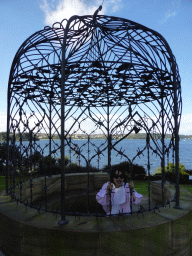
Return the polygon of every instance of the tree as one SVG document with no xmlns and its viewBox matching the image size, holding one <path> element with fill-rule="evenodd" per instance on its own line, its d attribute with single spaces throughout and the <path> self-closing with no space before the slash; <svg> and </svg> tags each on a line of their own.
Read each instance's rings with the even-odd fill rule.
<svg viewBox="0 0 192 256">
<path fill-rule="evenodd" d="M 15 145 L 10 144 L 9 147 L 9 163 L 10 167 L 18 168 L 18 166 L 20 161 L 21 155 L 19 148 Z M 5 142 L 1 143 L 0 144 L 0 167 L 1 173 L 5 174 L 6 161 L 7 157 L 7 143 Z"/>
<path fill-rule="evenodd" d="M 5 132 L 1 132 L 0 135 L 0 141 L 6 141 L 7 135 L 7 133 Z"/>
</svg>

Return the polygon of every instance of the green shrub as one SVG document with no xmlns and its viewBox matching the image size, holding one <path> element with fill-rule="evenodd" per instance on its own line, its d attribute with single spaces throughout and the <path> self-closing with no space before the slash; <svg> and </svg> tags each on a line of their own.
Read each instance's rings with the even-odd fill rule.
<svg viewBox="0 0 192 256">
<path fill-rule="evenodd" d="M 65 165 L 66 167 L 69 163 L 69 156 L 65 156 Z M 60 157 L 56 160 L 58 161 L 58 165 L 61 166 L 61 158 Z"/>
<path fill-rule="evenodd" d="M 112 169 L 116 169 L 120 171 L 125 171 L 123 172 L 129 173 L 130 165 L 128 161 L 123 161 L 125 162 L 122 162 L 118 164 L 116 164 L 111 166 Z M 105 165 L 103 169 L 101 170 L 105 172 L 108 170 L 108 165 Z"/>
<path fill-rule="evenodd" d="M 189 174 L 188 173 L 184 171 L 180 171 L 180 180 L 179 178 L 180 183 L 188 183 L 189 181 Z"/>
<path fill-rule="evenodd" d="M 9 147 L 9 162 L 10 170 L 12 169 L 10 168 L 18 169 L 19 167 L 19 163 L 21 158 L 21 154 L 18 146 L 10 144 Z M 5 175 L 6 164 L 7 154 L 7 143 L 5 142 L 1 143 L 0 144 L 0 173 L 4 175 Z"/>
<path fill-rule="evenodd" d="M 142 180 L 144 179 L 146 175 L 146 171 L 144 167 L 137 164 L 134 164 L 133 166 L 132 175 L 132 179 L 137 180 Z"/>
<path fill-rule="evenodd" d="M 111 166 L 112 169 L 117 169 L 119 171 L 124 171 L 127 175 L 129 179 L 131 178 L 135 180 L 142 180 L 144 179 L 146 175 L 146 171 L 144 167 L 137 164 L 133 164 L 131 168 L 131 164 L 127 161 L 123 161 L 123 162 Z M 103 171 L 107 171 L 108 167 L 107 165 L 101 170 Z"/>
<path fill-rule="evenodd" d="M 0 175 L 5 175 L 5 171 L 6 167 L 1 163 L 0 164 Z"/>
<path fill-rule="evenodd" d="M 165 166 L 165 179 L 170 181 L 175 182 L 175 163 L 174 165 L 171 161 L 170 163 L 169 161 L 168 166 Z M 179 164 L 179 182 L 182 183 L 187 183 L 189 180 L 189 174 L 186 172 L 184 164 L 180 163 Z M 159 177 L 161 177 L 162 176 L 161 167 L 158 167 L 155 172 L 153 178 L 154 176 L 154 178 L 158 176 Z"/>
<path fill-rule="evenodd" d="M 42 172 L 50 173 L 51 175 L 60 174 L 61 172 L 61 158 L 56 159 L 56 158 L 48 156 L 46 156 L 44 157 L 43 158 L 41 162 L 40 171 L 43 174 Z M 67 166 L 69 162 L 69 157 L 67 156 L 65 156 L 65 166 Z"/>
<path fill-rule="evenodd" d="M 66 173 L 77 173 L 75 172 L 79 173 L 78 172 L 82 173 L 85 172 L 87 173 L 88 171 L 88 167 L 86 166 L 81 166 L 80 164 L 80 166 L 76 163 L 72 163 L 66 167 Z M 95 167 L 89 166 L 89 172 L 98 172 L 98 169 Z"/>
</svg>

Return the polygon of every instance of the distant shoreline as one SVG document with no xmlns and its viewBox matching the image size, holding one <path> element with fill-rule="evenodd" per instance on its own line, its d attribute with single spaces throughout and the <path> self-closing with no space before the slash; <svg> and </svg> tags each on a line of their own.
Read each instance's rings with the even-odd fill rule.
<svg viewBox="0 0 192 256">
<path fill-rule="evenodd" d="M 135 134 L 131 133 L 130 135 L 126 137 L 126 134 L 117 135 L 113 135 L 112 138 L 113 140 L 118 139 L 135 139 L 137 140 L 142 139 L 146 139 L 146 133 L 141 133 Z M 76 140 L 86 140 L 88 139 L 88 135 L 86 136 L 81 134 L 77 134 L 71 136 L 71 139 Z M 40 133 L 35 136 L 35 140 L 37 141 L 42 140 L 49 140 L 49 136 L 46 134 L 44 134 Z M 97 134 L 89 136 L 89 139 L 99 140 L 102 139 L 107 139 L 107 137 L 101 134 Z M 6 132 L 2 132 L 4 133 L 0 133 L 0 142 L 6 142 Z M 29 134 L 25 133 L 26 134 L 22 134 L 22 141 L 27 141 L 31 140 L 28 138 L 30 138 Z M 180 139 L 192 139 L 192 135 L 179 135 Z M 158 134 L 152 134 L 150 135 L 154 137 L 154 139 L 161 139 L 161 136 Z M 50 138 L 53 140 L 60 140 L 59 135 L 57 135 Z M 16 134 L 15 137 L 15 141 L 20 141 L 20 137 L 19 134 Z M 167 134 L 165 137 L 165 139 L 171 139 L 172 135 L 171 134 Z M 32 141 L 34 141 L 34 134 L 32 137 Z M 10 138 L 14 135 L 10 134 Z M 67 136 L 68 139 L 70 136 Z"/>
</svg>

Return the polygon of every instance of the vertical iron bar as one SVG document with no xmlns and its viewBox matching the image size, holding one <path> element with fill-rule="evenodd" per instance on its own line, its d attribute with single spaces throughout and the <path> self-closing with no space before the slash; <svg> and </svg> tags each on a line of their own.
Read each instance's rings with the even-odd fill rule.
<svg viewBox="0 0 192 256">
<path fill-rule="evenodd" d="M 66 48 L 67 34 L 69 27 L 69 20 L 66 27 L 66 28 L 64 32 L 64 36 L 62 48 L 62 64 L 61 83 L 61 219 L 58 224 L 63 225 L 68 223 L 68 222 L 65 218 L 65 144 L 64 146 L 65 138 L 64 132 L 65 130 L 65 97 L 65 63 L 66 65 L 65 54 Z"/>
<path fill-rule="evenodd" d="M 152 209 L 150 209 L 151 205 L 150 203 L 151 201 L 151 196 L 150 198 L 151 193 L 149 192 L 151 192 L 150 183 L 150 159 L 149 152 L 150 144 L 150 140 L 149 133 L 147 133 L 146 144 L 147 142 L 147 147 L 148 161 L 147 167 L 148 173 L 148 197 L 149 211 Z"/>
<path fill-rule="evenodd" d="M 21 156 L 20 161 L 20 166 L 19 170 L 20 178 L 20 201 L 22 201 L 22 192 L 23 194 L 22 187 L 22 168 L 23 170 L 22 164 L 23 160 L 22 153 L 22 135 L 20 132 L 20 158 Z"/>
<path fill-rule="evenodd" d="M 8 189 L 9 185 L 9 159 L 10 161 L 9 156 L 10 158 L 9 149 L 9 145 L 10 129 L 10 100 L 11 96 L 10 87 L 10 82 L 8 86 L 7 99 L 7 103 L 8 101 L 7 108 L 7 139 L 6 137 L 7 143 L 6 148 L 7 152 L 6 163 L 6 179 L 5 181 L 6 185 L 5 183 L 6 189 L 5 196 L 8 195 L 9 195 L 9 187 Z M 10 81 L 10 78 L 9 79 Z"/>
<path fill-rule="evenodd" d="M 65 144 L 64 146 L 65 136 L 64 134 L 65 130 L 65 101 L 66 103 L 65 94 L 65 73 L 66 57 L 65 59 L 66 50 L 67 36 L 69 29 L 70 23 L 77 18 L 79 17 L 77 16 L 72 16 L 68 21 L 66 25 L 66 27 L 64 31 L 64 36 L 63 40 L 62 51 L 61 76 L 61 219 L 58 223 L 58 224 L 63 225 L 68 223 L 68 222 L 65 218 Z"/>
<path fill-rule="evenodd" d="M 164 120 L 164 103 L 163 98 L 164 86 L 165 85 L 161 86 L 161 100 L 162 116 L 162 135 L 161 139 L 162 147 L 162 157 L 161 161 L 162 177 L 162 204 L 164 204 L 164 192 L 165 176 L 165 134 L 164 125 L 165 127 Z"/>
<path fill-rule="evenodd" d="M 53 89 L 53 87 L 52 89 L 53 85 L 51 85 L 51 90 L 50 99 L 48 100 L 50 100 L 49 104 L 50 102 L 49 109 L 49 162 L 50 160 L 49 165 L 49 174 L 51 177 L 51 146 L 52 138 L 51 129 L 51 125 L 52 121 L 51 123 L 52 115 L 52 101 L 51 97 Z"/>
<path fill-rule="evenodd" d="M 173 77 L 174 95 L 174 112 L 175 130 L 175 168 L 176 186 L 176 203 L 174 207 L 174 208 L 178 209 L 182 209 L 181 208 L 179 204 L 179 197 L 180 193 L 179 188 L 179 142 L 178 125 L 178 117 L 177 100 L 178 102 L 177 95 L 177 89 L 176 72 L 176 65 L 175 58 L 173 55 L 173 61 L 172 65 L 173 71 Z"/>
<path fill-rule="evenodd" d="M 32 133 L 31 129 L 29 133 L 30 137 L 30 160 L 29 164 L 30 174 L 30 186 L 31 200 L 31 208 L 33 204 L 33 184 L 32 169 Z"/>
<path fill-rule="evenodd" d="M 6 187 L 6 190 L 5 195 L 9 195 L 9 187 L 8 189 L 9 185 L 9 159 L 10 161 L 9 156 L 10 158 L 9 149 L 9 128 L 7 128 L 7 143 L 6 148 L 7 152 L 6 165 L 6 185 L 5 183 Z"/>
<path fill-rule="evenodd" d="M 13 186 L 13 190 L 12 190 L 14 197 L 15 195 L 15 184 L 16 182 L 15 180 L 16 176 L 15 178 L 16 174 L 16 160 L 15 158 L 17 157 L 16 152 L 15 146 L 16 148 L 15 142 L 16 138 L 15 137 L 15 130 L 14 128 L 13 135 L 12 154 L 12 162 L 13 166 L 12 173 Z"/>
<path fill-rule="evenodd" d="M 108 167 L 109 175 L 111 175 L 111 143 L 112 137 L 111 139 L 112 134 L 111 136 L 110 131 L 109 121 L 110 123 L 109 118 L 109 104 L 108 102 L 107 111 L 107 130 L 108 146 Z M 111 215 L 112 206 L 111 203 L 111 193 L 110 195 L 110 217 Z"/>
<path fill-rule="evenodd" d="M 48 167 L 48 163 L 45 162 L 45 167 L 47 168 L 44 168 L 44 191 L 45 195 L 44 193 L 45 203 L 45 208 L 47 211 L 47 172 L 46 174 Z M 49 158 L 50 160 L 50 157 Z"/>
<path fill-rule="evenodd" d="M 100 158 L 98 150 L 99 150 L 97 147 L 98 157 L 98 161 L 97 159 L 98 165 L 98 167 L 97 168 L 99 172 L 99 160 Z"/>
<path fill-rule="evenodd" d="M 129 194 L 130 200 L 130 204 L 131 216 L 132 214 L 132 209 L 133 207 L 132 202 L 132 198 L 133 190 L 129 185 L 129 190 L 130 196 Z M 133 174 L 133 163 L 131 162 L 130 166 L 129 164 L 130 168 L 130 181 L 134 180 L 133 179 L 132 172 Z"/>
<path fill-rule="evenodd" d="M 87 174 L 88 178 L 87 176 L 88 181 L 87 179 L 88 184 L 87 191 L 87 197 L 88 203 L 87 212 L 89 215 L 89 210 L 90 206 L 89 208 L 90 199 L 89 192 L 90 188 L 89 185 L 90 187 L 89 180 L 90 176 L 89 175 L 90 168 L 89 155 L 90 147 L 89 149 L 90 144 L 89 146 L 90 142 L 90 137 L 88 134 L 88 162 L 87 169 L 88 167 L 87 172 Z"/>
<path fill-rule="evenodd" d="M 71 135 L 69 138 L 69 163 L 71 166 Z"/>
<path fill-rule="evenodd" d="M 109 118 L 109 104 L 108 102 L 107 111 L 107 131 L 108 145 L 108 169 L 110 174 L 111 168 L 111 137 L 110 130 L 109 121 L 110 123 Z"/>
</svg>

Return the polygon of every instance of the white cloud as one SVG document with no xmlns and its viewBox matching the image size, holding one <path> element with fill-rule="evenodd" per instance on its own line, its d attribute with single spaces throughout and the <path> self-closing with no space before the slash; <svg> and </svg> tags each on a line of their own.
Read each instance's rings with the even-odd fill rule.
<svg viewBox="0 0 192 256">
<path fill-rule="evenodd" d="M 183 114 L 181 119 L 181 123 L 179 133 L 181 134 L 188 135 L 192 135 L 192 113 L 187 113 L 189 114 Z M 89 121 L 83 122 L 81 125 L 82 130 L 87 130 L 88 134 L 89 133 L 95 129 L 96 127 L 94 122 L 90 120 Z M 0 120 L 1 118 L 0 127 L 0 132 L 5 132 L 6 130 L 6 124 L 7 116 L 6 112 L 0 112 Z M 68 120 L 66 126 L 67 131 L 71 126 L 74 121 L 74 120 L 70 119 L 72 120 Z M 31 119 L 31 124 L 30 128 L 32 128 L 33 127 L 35 122 L 37 122 L 37 120 L 33 119 Z M 58 128 L 60 125 L 58 121 L 57 126 Z M 78 128 L 76 127 L 75 126 L 73 130 L 75 130 Z M 48 132 L 48 128 L 45 128 L 46 131 L 47 132 Z M 39 118 L 40 121 L 40 116 L 37 115 L 39 114 L 36 114 Z M 99 120 L 100 115 L 97 115 Z M 52 120 L 53 122 L 56 120 Z M 24 127 L 20 127 L 21 129 Z M 45 131 L 41 131 L 41 132 L 45 132 Z M 101 119 L 103 122 L 102 118 Z M 143 132 L 142 130 L 141 132 Z"/>
<path fill-rule="evenodd" d="M 0 121 L 1 119 L 0 124 L 0 132 L 5 132 L 7 129 L 7 113 L 5 112 L 0 112 Z"/>
<path fill-rule="evenodd" d="M 104 3 L 104 9 L 105 7 L 104 11 L 106 12 L 110 7 L 110 11 L 114 12 L 118 11 L 121 7 L 122 8 L 121 0 L 110 0 L 105 2 Z"/>
<path fill-rule="evenodd" d="M 60 22 L 64 19 L 69 19 L 71 16 L 76 15 L 81 15 L 79 16 L 88 15 L 93 15 L 94 13 L 102 3 L 101 0 L 92 1 L 84 0 L 59 0 L 57 5 L 55 5 L 55 1 L 53 0 L 42 0 L 41 8 L 45 14 L 45 24 L 51 26 L 52 26 L 52 24 L 56 22 Z M 106 14 L 108 10 L 111 12 L 116 12 L 120 7 L 121 9 L 121 0 L 106 0 L 103 5 L 103 7 L 99 14 Z"/>
<path fill-rule="evenodd" d="M 165 18 L 168 19 L 171 17 L 172 17 L 176 15 L 176 11 L 172 11 L 174 12 L 168 12 L 165 14 Z"/>
<path fill-rule="evenodd" d="M 180 129 L 179 133 L 182 134 L 188 135 L 192 135 L 192 113 L 187 113 L 189 114 L 185 114 L 181 116 L 181 122 Z"/>
<path fill-rule="evenodd" d="M 181 2 L 181 0 L 175 0 L 177 1 L 172 1 L 171 5 L 167 10 L 164 15 L 164 17 L 162 21 L 162 23 L 164 23 L 168 21 L 168 19 L 172 18 L 176 16 L 180 8 Z"/>
<path fill-rule="evenodd" d="M 177 12 L 176 14 L 176 11 L 171 11 L 173 12 L 169 11 L 165 13 L 164 22 L 165 22 L 170 18 L 176 16 Z"/>
</svg>

